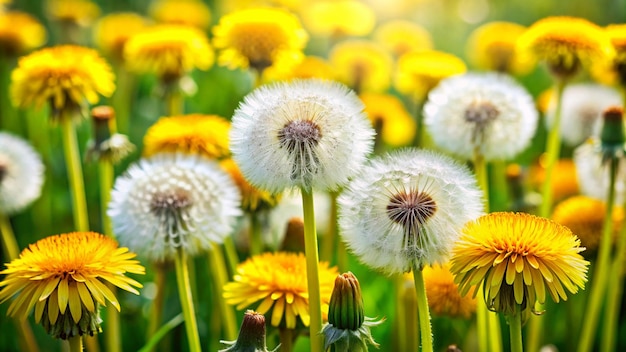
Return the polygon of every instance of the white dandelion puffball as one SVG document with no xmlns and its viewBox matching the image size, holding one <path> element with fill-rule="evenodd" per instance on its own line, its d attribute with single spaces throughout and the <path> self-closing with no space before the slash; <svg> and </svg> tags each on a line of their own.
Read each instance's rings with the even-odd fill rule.
<svg viewBox="0 0 626 352">
<path fill-rule="evenodd" d="M 12 215 L 22 210 L 39 198 L 44 180 L 44 171 L 45 169 L 40 156 L 29 143 L 21 138 L 5 132 L 0 132 L 0 213 L 7 215 Z"/>
<path fill-rule="evenodd" d="M 527 147 L 535 133 L 538 121 L 538 114 L 531 96 L 523 87 L 507 75 L 494 73 L 469 73 L 443 79 L 429 94 L 424 109 L 424 123 L 430 135 L 439 148 L 471 161 L 477 152 L 487 160 L 507 160 L 513 158 Z"/>
<path fill-rule="evenodd" d="M 483 214 L 482 193 L 469 169 L 446 156 L 435 152 L 417 149 L 403 149 L 372 160 L 338 198 L 340 234 L 350 249 L 367 265 L 391 274 L 404 272 L 427 265 L 445 262 L 465 223 Z"/>
<path fill-rule="evenodd" d="M 291 187 L 299 187 L 308 190 L 314 188 L 334 190 L 347 183 L 348 179 L 356 174 L 372 150 L 374 131 L 363 110 L 364 106 L 355 93 L 339 83 L 314 79 L 275 83 L 258 88 L 246 96 L 233 116 L 230 137 L 230 146 L 234 159 L 249 182 L 259 188 L 275 193 Z"/>
<path fill-rule="evenodd" d="M 237 216 L 241 215 L 240 204 L 241 199 L 239 191 L 228 174 L 215 161 L 192 155 L 166 153 L 143 159 L 130 166 L 125 174 L 116 179 L 108 209 L 118 241 L 138 254 L 153 261 L 173 260 L 176 250 L 180 247 L 191 256 L 209 249 L 212 243 L 221 243 L 225 237 L 231 234 Z"/>
<path fill-rule="evenodd" d="M 602 114 L 609 107 L 622 105 L 621 96 L 617 90 L 609 87 L 591 83 L 567 85 L 563 93 L 561 112 L 560 132 L 564 143 L 570 146 L 577 146 L 581 144 L 589 137 L 593 135 L 599 135 L 602 123 Z M 552 95 L 546 116 L 546 124 L 550 129 L 553 124 L 556 107 L 556 103 L 554 95 Z"/>
<path fill-rule="evenodd" d="M 586 142 L 582 144 L 574 150 L 573 160 L 575 165 L 580 191 L 583 195 L 605 201 L 607 201 L 609 182 L 610 184 L 609 166 L 610 162 L 603 162 L 600 147 L 600 140 L 597 138 L 589 138 Z M 615 204 L 623 204 L 626 199 L 626 161 L 622 156 L 619 160 L 617 175 L 615 182 Z"/>
</svg>

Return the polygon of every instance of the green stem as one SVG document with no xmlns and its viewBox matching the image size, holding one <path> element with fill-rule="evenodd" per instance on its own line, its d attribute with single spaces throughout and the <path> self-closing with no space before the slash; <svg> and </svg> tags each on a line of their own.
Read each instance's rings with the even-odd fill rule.
<svg viewBox="0 0 626 352">
<path fill-rule="evenodd" d="M 488 332 L 489 330 L 488 317 L 489 311 L 484 300 L 479 298 L 477 300 L 476 319 L 476 324 L 478 339 L 478 350 L 488 352 L 490 347 L 489 342 L 489 336 Z M 483 289 L 480 284 L 477 288 L 477 297 L 483 297 Z"/>
<path fill-rule="evenodd" d="M 188 256 L 180 247 L 177 251 L 175 258 L 176 276 L 180 302 L 185 320 L 185 325 L 189 346 L 189 350 L 192 352 L 201 352 L 201 348 L 193 300 L 188 269 Z"/>
<path fill-rule="evenodd" d="M 479 186 L 483 192 L 484 204 L 484 209 L 487 214 L 490 210 L 489 197 L 489 187 L 487 169 L 487 165 L 483 155 L 477 150 L 475 150 L 473 164 L 474 162 L 474 172 L 476 176 L 477 182 Z"/>
<path fill-rule="evenodd" d="M 250 224 L 249 239 L 249 247 L 251 256 L 259 254 L 263 252 L 263 247 L 262 228 L 260 220 L 257 212 L 251 212 L 249 215 Z"/>
<path fill-rule="evenodd" d="M 42 126 L 47 126 L 48 122 L 47 109 L 42 109 L 36 110 L 32 108 L 24 111 L 24 118 L 27 122 L 28 137 L 32 144 L 42 157 L 45 166 L 53 164 L 52 152 L 50 146 L 50 128 L 42 128 Z M 52 226 L 52 195 L 54 195 L 52 182 L 44 182 L 42 189 L 40 198 L 34 202 L 31 209 L 32 217 L 37 233 L 46 233 Z M 46 167 L 44 176 L 46 180 L 53 180 L 53 173 L 50 167 Z"/>
<path fill-rule="evenodd" d="M 337 250 L 338 239 L 337 232 L 337 211 L 338 213 L 337 200 L 338 192 L 333 192 L 330 194 L 331 198 L 331 206 L 330 211 L 328 231 L 322 242 L 322 249 L 320 254 L 320 258 L 322 261 L 326 261 L 333 264 L 333 252 L 336 252 L 338 256 L 342 254 Z M 339 268 L 340 272 L 343 272 L 343 268 Z"/>
<path fill-rule="evenodd" d="M 237 252 L 232 236 L 227 236 L 224 240 L 223 244 L 226 255 L 226 261 L 228 265 L 228 271 L 231 275 L 236 272 L 239 261 Z"/>
<path fill-rule="evenodd" d="M 156 347 L 158 343 L 167 333 L 180 324 L 184 321 L 184 318 L 182 312 L 173 318 L 158 329 L 152 336 L 144 346 L 138 352 L 148 352 L 152 351 Z"/>
<path fill-rule="evenodd" d="M 106 347 L 108 352 L 121 352 L 122 350 L 121 332 L 120 325 L 120 315 L 116 308 L 111 304 L 106 307 L 107 311 L 105 335 L 106 339 Z M 117 289 L 117 287 L 111 283 L 107 283 L 107 286 L 115 296 Z"/>
<path fill-rule="evenodd" d="M 280 351 L 283 352 L 292 352 L 293 350 L 293 330 L 291 329 L 285 328 L 281 328 L 279 329 L 280 341 Z"/>
<path fill-rule="evenodd" d="M 321 298 L 318 263 L 319 263 L 316 227 L 315 220 L 313 195 L 312 191 L 308 191 L 303 187 L 301 190 L 302 198 L 304 221 L 305 251 L 307 267 L 307 281 L 309 297 L 310 323 L 310 338 L 311 352 L 319 352 L 323 351 L 323 337 L 321 333 L 322 327 Z"/>
<path fill-rule="evenodd" d="M 415 291 L 415 285 L 408 285 L 408 280 L 402 275 L 404 287 L 403 292 L 403 296 L 400 302 L 404 303 L 397 309 L 404 312 L 402 314 L 404 317 L 405 325 L 404 327 L 406 335 L 405 340 L 406 351 L 418 351 L 419 349 L 420 329 L 418 324 L 419 316 L 417 301 L 417 297 Z"/>
<path fill-rule="evenodd" d="M 114 174 L 114 169 L 111 160 L 107 158 L 99 160 L 98 165 L 100 192 L 100 201 L 102 228 L 104 234 L 112 238 L 115 238 L 112 223 L 110 218 L 107 214 L 107 210 L 110 199 L 111 190 L 113 186 Z"/>
<path fill-rule="evenodd" d="M 83 177 L 81 162 L 76 134 L 71 117 L 66 115 L 61 117 L 60 121 L 62 132 L 62 137 L 65 157 L 70 187 L 70 191 L 73 201 L 72 206 L 75 229 L 78 231 L 89 231 L 88 214 Z"/>
<path fill-rule="evenodd" d="M 20 252 L 12 227 L 10 220 L 5 214 L 0 213 L 0 230 L 2 238 L 3 251 L 6 257 L 11 261 L 18 258 Z"/>
<path fill-rule="evenodd" d="M 130 110 L 132 109 L 133 85 L 133 76 L 120 64 L 117 71 L 117 87 L 112 99 L 112 105 L 116 113 L 116 120 L 119 128 L 119 132 L 130 136 Z"/>
<path fill-rule="evenodd" d="M 429 310 L 422 270 L 418 268 L 413 268 L 414 281 L 416 292 L 418 312 L 418 316 L 422 346 L 422 352 L 433 352 L 433 342 Z"/>
<path fill-rule="evenodd" d="M 611 158 L 609 168 L 609 184 L 608 195 L 606 205 L 606 210 L 596 263 L 593 273 L 589 300 L 585 314 L 585 318 L 577 351 L 586 352 L 591 350 L 596 332 L 599 312 L 603 302 L 610 262 L 613 225 L 613 220 L 612 216 L 615 202 L 615 183 L 618 167 L 619 159 L 615 158 Z"/>
<path fill-rule="evenodd" d="M 69 339 L 68 338 L 69 346 L 69 352 L 82 352 L 83 349 L 82 336 L 78 335 L 80 336 L 75 336 Z"/>
<path fill-rule="evenodd" d="M 237 337 L 237 326 L 236 317 L 233 308 L 227 304 L 223 296 L 223 287 L 228 281 L 228 274 L 223 253 L 221 247 L 215 244 L 213 244 L 209 254 L 210 270 L 212 271 L 211 276 L 213 278 L 215 290 L 215 297 L 218 303 L 219 308 L 221 312 L 221 317 L 226 335 L 226 340 L 235 340 Z"/>
<path fill-rule="evenodd" d="M 509 317 L 510 340 L 511 348 L 511 352 L 523 352 L 522 331 L 521 316 L 521 312 L 519 304 L 516 309 L 516 313 Z"/>
<path fill-rule="evenodd" d="M 183 106 L 184 102 L 183 97 L 181 92 L 176 89 L 172 88 L 172 91 L 168 95 L 166 99 L 167 109 L 167 116 L 175 116 L 182 115 L 184 110 Z"/>
<path fill-rule="evenodd" d="M 156 288 L 156 293 L 151 306 L 148 330 L 147 331 L 147 339 L 149 340 L 153 338 L 159 328 L 161 322 L 164 302 L 166 282 L 166 267 L 162 264 L 154 264 L 155 272 L 154 277 Z M 157 340 L 154 347 L 156 347 Z"/>
</svg>

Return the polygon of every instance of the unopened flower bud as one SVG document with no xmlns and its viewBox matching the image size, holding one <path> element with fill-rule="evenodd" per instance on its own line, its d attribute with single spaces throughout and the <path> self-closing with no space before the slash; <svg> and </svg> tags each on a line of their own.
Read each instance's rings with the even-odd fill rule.
<svg viewBox="0 0 626 352">
<path fill-rule="evenodd" d="M 231 345 L 227 348 L 219 351 L 220 352 L 268 352 L 266 345 L 266 334 L 265 319 L 264 315 L 255 312 L 251 310 L 247 310 L 240 328 L 239 334 L 237 340 L 232 342 L 220 341 L 223 343 Z"/>
</svg>

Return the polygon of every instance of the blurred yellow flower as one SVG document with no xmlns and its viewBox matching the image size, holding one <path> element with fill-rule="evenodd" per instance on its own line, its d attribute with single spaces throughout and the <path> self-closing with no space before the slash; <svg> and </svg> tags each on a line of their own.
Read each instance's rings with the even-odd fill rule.
<svg viewBox="0 0 626 352">
<path fill-rule="evenodd" d="M 557 161 L 552 172 L 552 186 L 551 184 L 555 204 L 566 198 L 579 193 L 580 189 L 575 165 L 572 159 L 564 158 Z M 544 153 L 537 163 L 530 168 L 530 181 L 532 185 L 536 190 L 540 190 L 543 184 L 545 178 L 546 156 Z"/>
<path fill-rule="evenodd" d="M 123 57 L 124 47 L 129 38 L 143 30 L 148 26 L 147 19 L 135 13 L 128 12 L 122 13 L 111 13 L 101 18 L 98 22 L 94 30 L 94 40 L 98 48 L 105 54 L 119 62 L 123 61 Z"/>
<path fill-rule="evenodd" d="M 302 52 L 308 40 L 308 35 L 302 27 L 298 18 L 290 12 L 276 8 L 251 8 L 224 15 L 213 29 L 213 45 L 220 51 L 218 57 L 218 64 L 232 69 L 241 68 L 245 69 L 249 67 L 261 72 L 266 68 L 273 65 L 280 66 L 286 69 L 301 61 L 304 56 Z"/>
<path fill-rule="evenodd" d="M 612 69 L 613 69 L 609 74 L 608 83 L 613 83 L 617 81 L 622 87 L 626 86 L 626 24 L 614 24 L 606 27 L 606 30 L 614 48 L 616 53 Z"/>
<path fill-rule="evenodd" d="M 199 154 L 210 159 L 221 159 L 230 155 L 228 137 L 230 127 L 230 122 L 224 118 L 216 115 L 191 114 L 187 115 L 175 116 L 161 118 L 146 131 L 143 143 L 144 145 L 143 156 L 148 157 L 161 152 L 181 152 L 189 154 Z"/>
<path fill-rule="evenodd" d="M 160 23 L 186 25 L 195 27 L 204 30 L 208 29 L 211 22 L 211 12 L 208 6 L 203 2 L 199 0 L 160 0 L 152 3 L 149 10 L 151 17 Z"/>
<path fill-rule="evenodd" d="M 528 52 L 538 60 L 545 62 L 552 73 L 560 77 L 569 77 L 576 73 L 582 68 L 590 68 L 595 65 L 606 66 L 611 63 L 615 53 L 609 37 L 602 28 L 585 19 L 565 16 L 555 16 L 542 19 L 530 26 L 526 32 L 519 37 L 518 42 L 519 50 Z"/>
<path fill-rule="evenodd" d="M 429 50 L 433 49 L 433 42 L 430 33 L 424 28 L 413 22 L 405 20 L 391 20 L 377 27 L 373 33 L 373 37 L 375 41 L 381 44 L 394 55 L 398 57 L 408 52 L 422 50 Z"/>
<path fill-rule="evenodd" d="M 467 43 L 466 53 L 470 63 L 478 69 L 502 72 L 512 74 L 524 74 L 529 72 L 535 67 L 535 60 L 526 52 L 520 52 L 517 48 L 517 41 L 520 35 L 524 33 L 528 28 L 515 23 L 497 21 L 499 22 L 489 22 L 475 29 L 471 34 Z"/>
<path fill-rule="evenodd" d="M 61 22 L 66 22 L 85 27 L 90 25 L 97 19 L 100 14 L 100 9 L 97 4 L 89 0 L 48 0 L 46 8 L 47 12 L 51 19 Z"/>
<path fill-rule="evenodd" d="M 110 96 L 115 91 L 114 76 L 110 66 L 95 50 L 84 47 L 72 45 L 63 45 L 41 49 L 19 59 L 18 64 L 11 74 L 11 82 L 10 93 L 14 105 L 22 108 L 33 106 L 39 107 L 50 101 L 53 116 L 57 116 L 60 111 L 81 108 L 87 103 L 93 104 L 99 102 L 99 95 Z"/>
<path fill-rule="evenodd" d="M 462 295 L 466 294 L 477 285 L 482 285 L 485 301 L 490 309 L 509 315 L 515 315 L 519 305 L 523 318 L 527 318 L 537 302 L 544 304 L 547 292 L 557 304 L 561 299 L 567 300 L 566 290 L 573 294 L 578 292 L 579 288 L 584 288 L 589 263 L 579 253 L 585 249 L 580 246 L 580 240 L 566 227 L 547 219 L 523 213 L 513 213 L 498 212 L 488 214 L 468 223 L 454 249 L 451 261 L 451 268 Z"/>
<path fill-rule="evenodd" d="M 6 265 L 7 269 L 0 272 L 6 275 L 0 285 L 0 304 L 6 301 L 13 296 L 19 296 L 9 305 L 8 314 L 25 320 L 33 306 L 35 310 L 35 321 L 42 324 L 48 333 L 57 338 L 67 339 L 75 336 L 100 332 L 98 309 L 108 301 L 119 311 L 121 306 L 114 294 L 105 284 L 108 283 L 135 294 L 140 294 L 134 287 L 143 287 L 140 283 L 126 276 L 125 273 L 144 274 L 146 270 L 134 259 L 135 254 L 128 251 L 128 248 L 118 248 L 118 244 L 112 239 L 93 232 L 75 232 L 66 234 L 51 236 L 38 241 L 22 251 L 19 257 Z"/>
<path fill-rule="evenodd" d="M 432 50 L 426 51 L 416 51 L 404 54 L 399 58 L 394 78 L 394 84 L 396 88 L 400 93 L 413 97 L 414 99 L 421 100 L 425 99 L 429 91 L 433 89 L 443 79 L 455 75 L 465 73 L 467 68 L 464 62 L 459 58 L 451 54 Z"/>
<path fill-rule="evenodd" d="M 28 13 L 16 11 L 4 12 L 0 14 L 0 49 L 2 55 L 13 56 L 17 56 L 37 48 L 43 45 L 47 38 L 45 27 L 34 17 Z"/>
<path fill-rule="evenodd" d="M 329 60 L 335 72 L 337 80 L 347 85 L 353 89 L 358 93 L 365 92 L 382 92 L 389 88 L 390 84 L 390 78 L 393 67 L 393 60 L 391 56 L 382 46 L 375 42 L 366 40 L 355 39 L 341 42 L 335 45 L 332 49 L 329 55 Z"/>
<path fill-rule="evenodd" d="M 371 33 L 376 23 L 376 17 L 374 12 L 371 7 L 363 2 L 355 0 L 336 0 L 334 1 L 317 1 L 312 3 L 301 11 L 301 15 L 306 28 L 314 35 L 322 37 L 331 37 L 336 38 L 344 36 L 365 36 Z"/>
<path fill-rule="evenodd" d="M 377 136 L 379 136 L 385 144 L 394 147 L 404 146 L 410 144 L 415 136 L 416 130 L 416 122 L 407 111 L 401 100 L 394 96 L 389 94 L 377 93 L 364 93 L 359 95 L 365 106 L 365 111 L 377 132 Z"/>
<path fill-rule="evenodd" d="M 559 203 L 555 208 L 552 215 L 552 219 L 556 222 L 569 228 L 580 240 L 582 246 L 586 248 L 585 254 L 596 253 L 601 238 L 606 210 L 606 205 L 604 201 L 586 196 L 579 195 L 571 197 Z M 613 211 L 613 229 L 614 237 L 618 235 L 624 218 L 623 208 L 619 207 L 615 207 Z"/>
<path fill-rule="evenodd" d="M 187 26 L 162 24 L 153 26 L 129 38 L 124 49 L 124 59 L 130 70 L 141 73 L 154 73 L 165 81 L 178 79 L 194 69 L 207 70 L 214 64 L 214 54 L 205 33 L 196 28 Z"/>
<path fill-rule="evenodd" d="M 241 172 L 237 164 L 231 159 L 225 159 L 219 163 L 225 171 L 226 171 L 230 174 L 241 193 L 242 198 L 241 203 L 241 207 L 246 213 L 250 213 L 262 210 L 270 209 L 277 205 L 281 197 L 280 194 L 273 195 L 273 194 L 267 191 L 256 188 L 247 181 Z"/>
<path fill-rule="evenodd" d="M 300 79 L 315 78 L 330 80 L 334 80 L 336 75 L 332 67 L 328 61 L 320 57 L 314 56 L 306 56 L 303 60 L 288 70 L 277 68 L 274 66 L 267 68 L 264 72 L 264 80 L 267 81 L 288 80 L 302 78 Z"/>
<path fill-rule="evenodd" d="M 306 269 L 306 259 L 303 253 L 297 253 L 275 252 L 276 253 L 264 253 L 250 258 L 238 266 L 232 282 L 227 283 L 224 287 L 224 296 L 228 304 L 236 305 L 237 309 L 244 309 L 257 302 L 262 301 L 255 310 L 262 315 L 272 309 L 270 322 L 272 326 L 294 329 L 299 320 L 304 326 L 308 326 L 310 321 Z M 319 262 L 319 277 L 323 316 L 327 314 L 335 279 L 338 274 L 336 267 L 329 268 L 328 262 Z"/>
<path fill-rule="evenodd" d="M 423 270 L 423 275 L 429 307 L 433 314 L 439 316 L 446 316 L 454 318 L 460 318 L 469 319 L 476 310 L 476 299 L 471 295 L 462 296 L 459 292 L 458 286 L 454 281 L 454 277 L 450 270 L 450 264 L 443 264 L 445 265 L 425 266 Z"/>
</svg>

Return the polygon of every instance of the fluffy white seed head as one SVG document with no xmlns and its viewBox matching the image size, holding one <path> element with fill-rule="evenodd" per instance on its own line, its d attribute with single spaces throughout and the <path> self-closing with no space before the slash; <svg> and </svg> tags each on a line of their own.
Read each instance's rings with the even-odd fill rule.
<svg viewBox="0 0 626 352">
<path fill-rule="evenodd" d="M 7 215 L 12 215 L 22 210 L 36 200 L 40 195 L 44 180 L 44 166 L 39 155 L 30 144 L 21 138 L 5 132 L 0 132 L 0 213 Z"/>
<path fill-rule="evenodd" d="M 340 233 L 350 249 L 367 265 L 391 274 L 404 272 L 427 265 L 445 262 L 465 223 L 478 217 L 483 213 L 482 195 L 473 176 L 466 167 L 443 155 L 430 151 L 414 149 L 405 149 L 372 160 L 350 184 L 338 199 Z"/>
<path fill-rule="evenodd" d="M 514 157 L 528 146 L 536 131 L 538 116 L 532 97 L 525 89 L 508 76 L 494 73 L 468 73 L 463 75 L 453 76 L 441 81 L 437 87 L 431 91 L 424 107 L 424 123 L 435 143 L 444 150 L 468 160 L 474 158 L 475 150 L 487 160 L 506 160 Z"/>
<path fill-rule="evenodd" d="M 564 143 L 570 146 L 577 146 L 581 144 L 589 137 L 593 135 L 599 135 L 602 123 L 602 114 L 609 107 L 622 105 L 621 97 L 618 91 L 613 88 L 597 84 L 588 83 L 578 84 L 568 85 L 563 92 L 560 131 Z M 549 129 L 553 124 L 556 107 L 556 103 L 554 95 L 550 101 L 546 117 L 546 123 Z"/>
<path fill-rule="evenodd" d="M 365 161 L 372 148 L 374 131 L 363 111 L 364 106 L 355 94 L 346 87 L 336 82 L 309 79 L 283 82 L 262 86 L 246 96 L 233 116 L 230 137 L 230 147 L 234 158 L 246 178 L 255 186 L 273 192 L 278 192 L 291 187 L 316 188 L 333 191 L 345 184 L 350 177 L 354 176 Z"/>
<path fill-rule="evenodd" d="M 609 166 L 610 162 L 603 162 L 600 147 L 600 142 L 598 138 L 589 138 L 586 142 L 582 144 L 574 150 L 573 160 L 575 164 L 577 176 L 581 194 L 594 198 L 606 201 L 608 196 L 608 188 L 610 183 Z M 615 182 L 615 204 L 622 204 L 626 199 L 626 161 L 622 156 L 619 160 L 617 175 Z"/>
<path fill-rule="evenodd" d="M 211 243 L 221 243 L 225 237 L 231 234 L 236 217 L 241 214 L 240 205 L 240 193 L 229 175 L 220 168 L 217 162 L 196 156 L 179 154 L 158 154 L 148 159 L 142 159 L 129 167 L 126 173 L 116 179 L 108 210 L 119 242 L 133 251 L 153 261 L 172 260 L 177 249 L 181 248 L 191 256 L 210 248 Z"/>
</svg>

